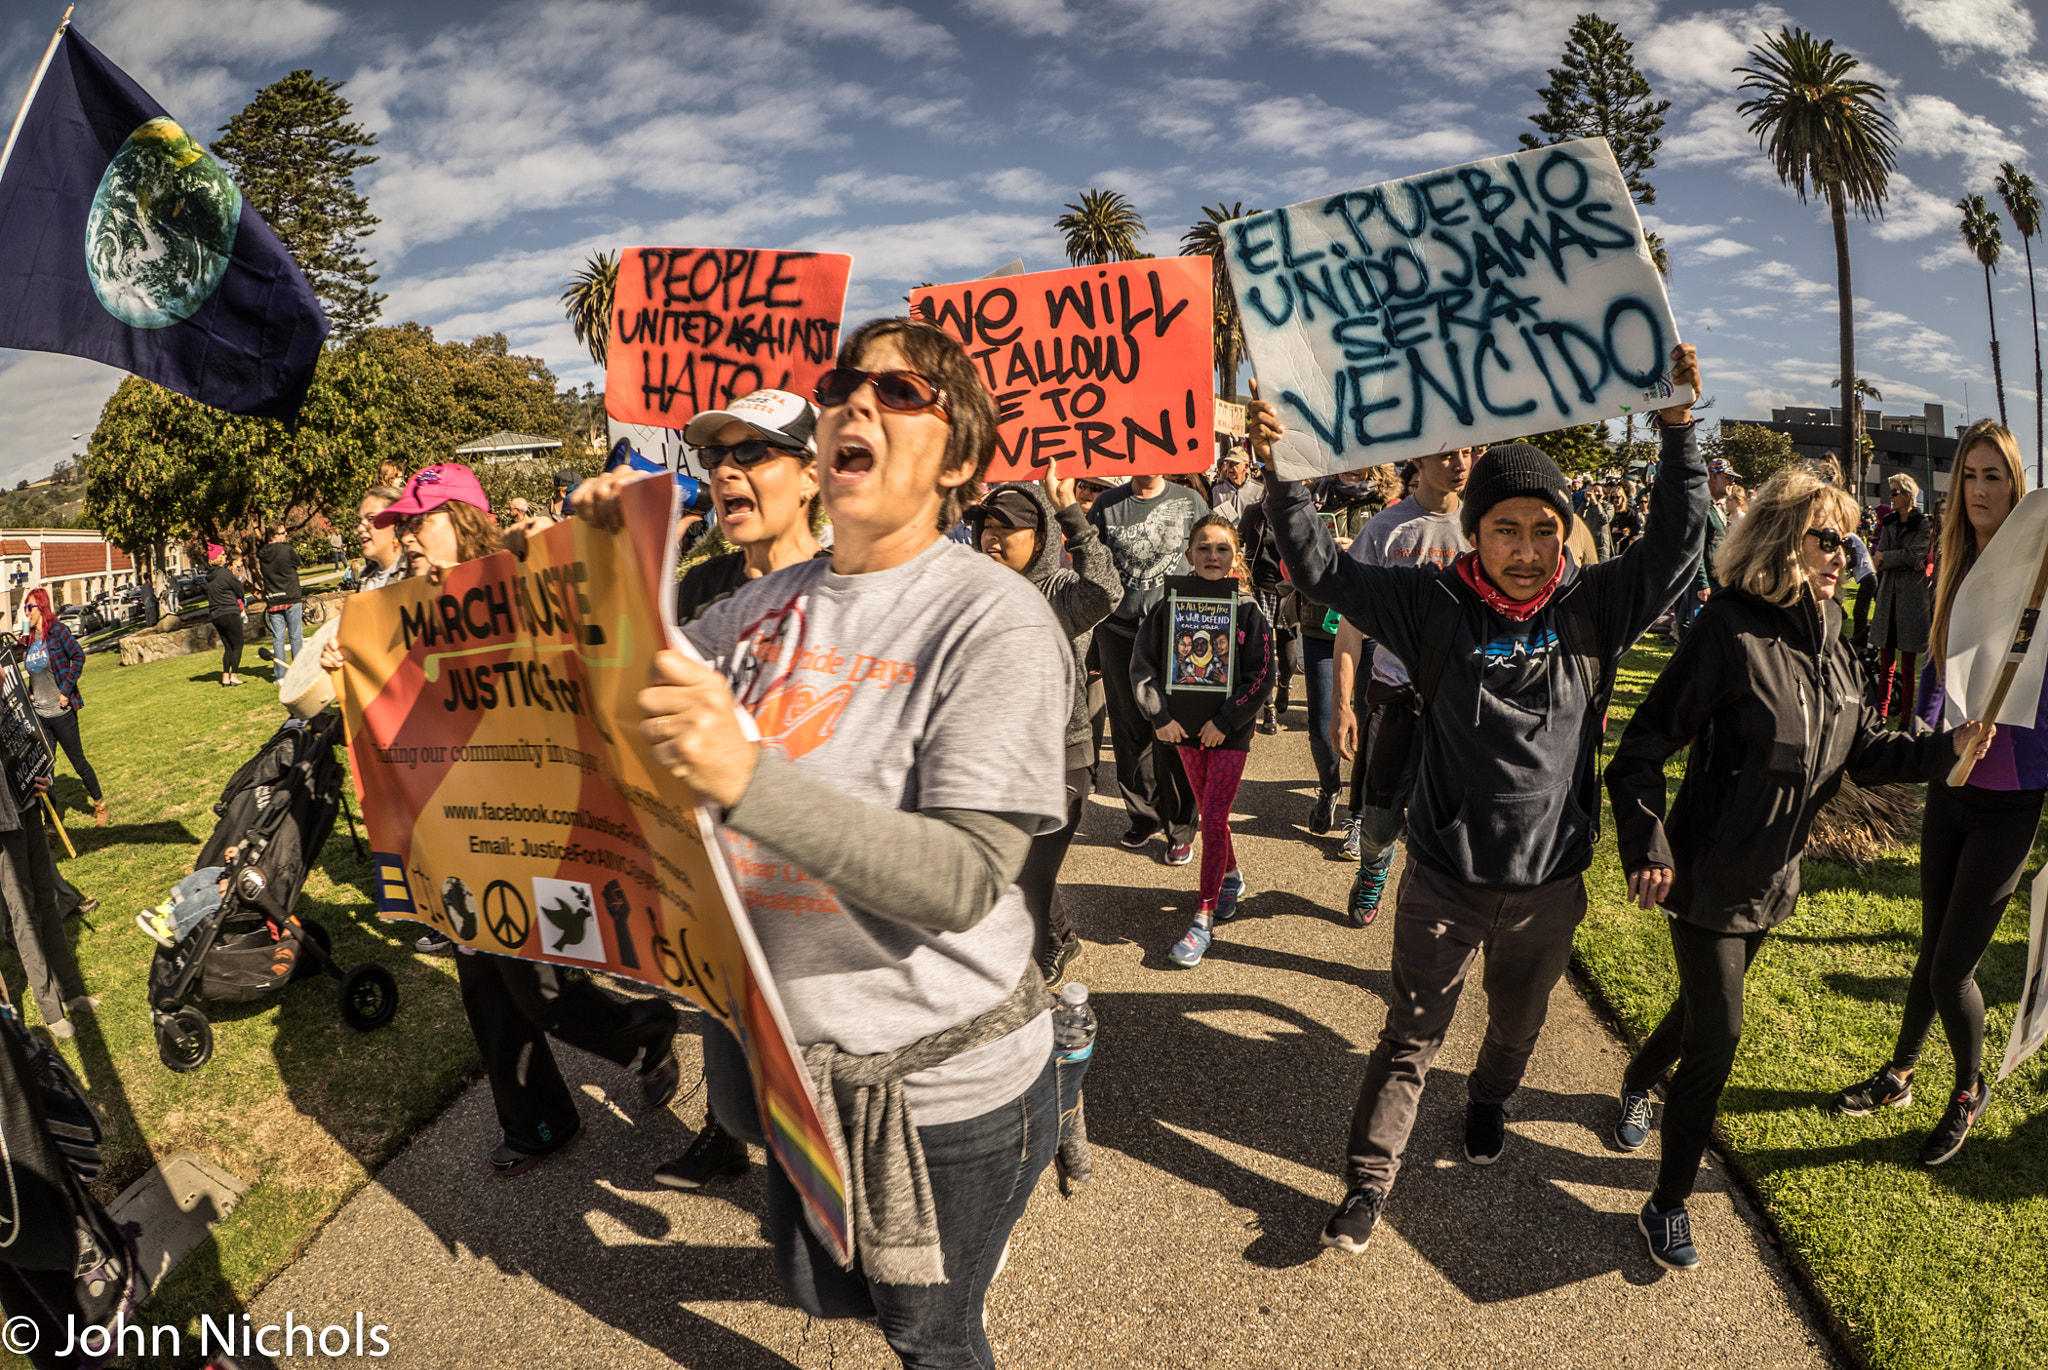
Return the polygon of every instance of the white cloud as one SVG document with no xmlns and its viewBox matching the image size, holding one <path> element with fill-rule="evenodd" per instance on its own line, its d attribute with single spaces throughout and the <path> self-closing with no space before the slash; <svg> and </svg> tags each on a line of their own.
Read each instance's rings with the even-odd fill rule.
<svg viewBox="0 0 2048 1370">
<path fill-rule="evenodd" d="M 850 253 L 856 258 L 858 275 L 868 281 L 911 283 L 924 280 L 946 282 L 976 277 L 1021 255 L 1034 270 L 1064 264 L 1064 251 L 1047 215 L 969 213 L 916 223 L 835 228 L 804 236 L 796 245 L 822 251 Z"/>
<path fill-rule="evenodd" d="M 1940 46 L 1978 49 L 2009 57 L 2025 55 L 2035 40 L 2035 20 L 2018 0 L 1891 0 L 1904 23 L 1922 31 Z"/>
<path fill-rule="evenodd" d="M 307 0 L 106 0 L 85 16 L 93 42 L 176 117 L 208 142 L 213 129 L 255 94 L 256 86 L 232 74 L 229 65 L 305 60 L 320 52 L 347 22 L 339 10 Z"/>
<path fill-rule="evenodd" d="M 1513 74 L 1542 71 L 1557 61 L 1570 26 L 1588 7 L 1583 0 L 1479 0 L 1455 7 L 1438 0 L 1311 0 L 1291 21 L 1295 37 L 1309 49 L 1352 55 L 1469 81 L 1486 81 Z M 1600 7 L 1601 17 L 1632 33 L 1643 33 L 1653 25 L 1657 7 L 1653 0 L 1616 0 Z"/>
<path fill-rule="evenodd" d="M 1640 217 L 1643 225 L 1663 238 L 1668 245 L 1684 244 L 1699 239 L 1713 238 L 1721 233 L 1722 225 L 1708 224 L 1698 225 L 1674 223 L 1651 212 L 1641 212 Z"/>
<path fill-rule="evenodd" d="M 1773 260 L 1747 268 L 1735 278 L 1735 284 L 1749 289 L 1764 290 L 1788 294 L 1801 302 L 1833 308 L 1836 292 L 1834 286 L 1810 280 L 1789 264 Z"/>
<path fill-rule="evenodd" d="M 1946 98 L 1930 95 L 1906 95 L 1897 102 L 1895 116 L 1902 154 L 1935 158 L 1951 164 L 1959 162 L 1965 183 L 1987 187 L 2002 161 L 2024 162 L 2026 150 L 1988 119 L 1962 109 Z"/>
<path fill-rule="evenodd" d="M 1707 92 L 1728 93 L 1735 91 L 1742 79 L 1733 69 L 1748 64 L 1750 49 L 1788 20 L 1785 12 L 1768 3 L 1746 10 L 1690 15 L 1672 15 L 1654 22 L 1636 41 L 1636 55 L 1660 93 L 1683 98 Z"/>
<path fill-rule="evenodd" d="M 979 181 L 984 192 L 995 199 L 1014 202 L 1050 202 L 1070 192 L 1034 168 L 1016 167 L 983 174 Z"/>
<path fill-rule="evenodd" d="M 1026 36 L 1041 37 L 1063 37 L 1072 31 L 1078 21 L 1077 15 L 1061 0 L 964 0 L 963 7 L 970 13 L 989 21 L 1005 25 Z"/>
<path fill-rule="evenodd" d="M 1688 249 L 1689 255 L 1709 259 L 1723 259 L 1754 251 L 1750 246 L 1726 237 L 1716 237 L 1709 241 Z"/>
<path fill-rule="evenodd" d="M 837 173 L 823 177 L 817 183 L 818 190 L 833 196 L 860 203 L 919 203 L 936 204 L 949 203 L 958 199 L 957 187 L 953 183 L 915 176 L 896 174 L 879 175 L 862 169 Z"/>
<path fill-rule="evenodd" d="M 1890 179 L 1885 218 L 1874 227 L 1875 236 L 1886 241 L 1911 241 L 1944 231 L 1956 231 L 1960 223 L 1960 211 L 1944 197 L 1919 186 L 1903 174 L 1894 173 Z"/>
<path fill-rule="evenodd" d="M 921 18 L 908 8 L 868 3 L 864 0 L 765 0 L 763 7 L 773 26 L 828 41 L 860 40 L 874 44 L 893 58 L 941 58 L 953 56 L 957 50 L 949 32 L 939 25 Z"/>
<path fill-rule="evenodd" d="M 1250 148 L 1282 152 L 1313 148 L 1320 153 L 1349 150 L 1361 156 L 1418 161 L 1433 167 L 1468 160 L 1490 150 L 1490 141 L 1466 126 L 1406 128 L 1390 120 L 1366 116 L 1329 104 L 1314 96 L 1281 96 L 1246 105 L 1237 114 L 1242 141 Z"/>
<path fill-rule="evenodd" d="M 59 354 L 0 350 L 0 412 L 7 415 L 8 440 L 5 458 L 0 458 L 0 485 L 10 489 L 21 479 L 38 480 L 46 477 L 57 462 L 83 451 L 105 401 L 124 377 L 123 373 L 95 362 Z"/>
</svg>

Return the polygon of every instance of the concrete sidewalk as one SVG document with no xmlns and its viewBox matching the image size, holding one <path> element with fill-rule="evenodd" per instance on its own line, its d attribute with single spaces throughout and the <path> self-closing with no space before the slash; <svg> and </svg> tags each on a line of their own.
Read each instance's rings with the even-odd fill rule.
<svg viewBox="0 0 2048 1370">
<path fill-rule="evenodd" d="M 1041 1183 L 989 1300 L 988 1325 L 1000 1364 L 1022 1366 L 1835 1366 L 1841 1359 L 1751 1206 L 1712 1158 L 1693 1205 L 1702 1271 L 1668 1276 L 1648 1260 L 1634 1218 L 1654 1182 L 1657 1144 L 1630 1156 L 1607 1144 L 1625 1050 L 1569 982 L 1559 987 L 1525 1087 L 1510 1105 L 1509 1147 L 1492 1168 L 1462 1161 L 1464 1079 L 1484 1032 L 1478 974 L 1434 1072 L 1403 1172 L 1369 1252 L 1355 1258 L 1321 1250 L 1316 1234 L 1343 1189 L 1337 1173 L 1363 1060 L 1383 1021 L 1392 912 L 1362 931 L 1336 916 L 1354 867 L 1331 859 L 1340 834 L 1311 839 L 1303 828 L 1313 795 L 1303 712 L 1280 737 L 1256 739 L 1234 826 L 1251 897 L 1196 971 L 1177 971 L 1164 954 L 1192 916 L 1196 873 L 1116 848 L 1122 805 L 1098 795 L 1067 866 L 1069 908 L 1090 945 L 1073 973 L 1089 985 L 1104 1028 L 1087 1092 L 1098 1179 L 1067 1202 Z M 759 1229 L 760 1171 L 697 1197 L 655 1187 L 653 1166 L 684 1149 L 703 1117 L 702 1092 L 653 1117 L 639 1108 L 634 1081 L 610 1065 L 558 1046 L 564 1068 L 585 1093 L 585 1135 L 570 1151 L 515 1181 L 488 1177 L 482 1160 L 497 1140 L 487 1085 L 474 1086 L 359 1194 L 250 1310 L 258 1323 L 386 1323 L 391 1366 L 888 1367 L 896 1363 L 878 1332 L 861 1323 L 812 1323 L 781 1297 Z M 679 1038 L 686 1082 L 697 1078 L 698 1040 Z"/>
</svg>

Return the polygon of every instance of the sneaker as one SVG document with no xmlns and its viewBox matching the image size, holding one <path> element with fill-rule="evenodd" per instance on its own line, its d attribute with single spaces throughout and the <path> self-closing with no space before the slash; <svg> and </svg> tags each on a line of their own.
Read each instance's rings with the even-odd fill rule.
<svg viewBox="0 0 2048 1370">
<path fill-rule="evenodd" d="M 434 955 L 441 954 L 451 951 L 455 945 L 454 940 L 446 934 L 437 930 L 429 932 L 416 941 L 415 948 L 418 953 Z"/>
<path fill-rule="evenodd" d="M 1382 1213 L 1386 1197 L 1385 1192 L 1362 1185 L 1353 1186 L 1326 1224 L 1321 1234 L 1321 1245 L 1356 1255 L 1367 1249 L 1373 1231 Z"/>
<path fill-rule="evenodd" d="M 1194 968 L 1200 964 L 1213 939 L 1213 928 L 1198 918 L 1168 953 L 1172 963 L 1183 968 Z"/>
<path fill-rule="evenodd" d="M 675 1096 L 679 1083 L 679 1066 L 671 1050 L 663 1054 L 651 1067 L 640 1074 L 640 1085 L 645 1106 L 651 1110 L 664 1108 Z"/>
<path fill-rule="evenodd" d="M 1260 734 L 1269 735 L 1274 735 L 1281 731 L 1275 706 L 1269 703 L 1261 709 L 1257 726 L 1257 730 Z"/>
<path fill-rule="evenodd" d="M 1180 843 L 1168 843 L 1163 859 L 1164 864 L 1171 866 L 1181 866 L 1189 864 L 1193 858 L 1193 843 L 1191 841 Z"/>
<path fill-rule="evenodd" d="M 683 1190 L 700 1190 L 713 1180 L 745 1175 L 751 1163 L 746 1143 L 724 1131 L 714 1116 L 708 1116 L 704 1127 L 682 1155 L 659 1166 L 654 1173 L 655 1182 L 666 1187 Z"/>
<path fill-rule="evenodd" d="M 1853 1117 L 1867 1116 L 1882 1107 L 1905 1108 L 1913 1103 L 1910 1078 L 1901 1078 L 1888 1063 L 1872 1077 L 1837 1094 L 1831 1102 L 1837 1111 Z"/>
<path fill-rule="evenodd" d="M 1374 921 L 1388 875 L 1388 869 L 1386 865 L 1361 866 L 1351 886 L 1347 909 L 1350 920 L 1358 927 L 1367 927 Z"/>
<path fill-rule="evenodd" d="M 529 1153 L 515 1148 L 508 1143 L 501 1143 L 488 1158 L 489 1170 L 497 1177 L 508 1178 L 526 1173 L 548 1157 L 564 1149 L 581 1135 L 580 1121 L 557 1143 L 538 1153 Z"/>
<path fill-rule="evenodd" d="M 1057 988 L 1064 979 L 1071 964 L 1077 957 L 1083 944 L 1076 934 L 1068 933 L 1060 943 L 1048 949 L 1040 962 L 1040 969 L 1048 989 Z"/>
<path fill-rule="evenodd" d="M 1315 835 L 1323 835 L 1328 833 L 1334 825 L 1335 805 L 1335 795 L 1330 793 L 1321 793 L 1318 797 L 1308 822 L 1308 830 Z"/>
<path fill-rule="evenodd" d="M 1633 1151 L 1640 1150 L 1647 1142 L 1651 1129 L 1652 1096 L 1649 1091 L 1632 1090 L 1624 1087 L 1620 1094 L 1620 1115 L 1613 1132 L 1614 1141 L 1622 1150 Z"/>
<path fill-rule="evenodd" d="M 1920 1163 L 1929 1166 L 1940 1165 L 1953 1158 L 1963 1147 L 1969 1133 L 1988 1105 L 1989 1087 L 1979 1075 L 1974 1090 L 1959 1092 L 1952 1097 L 1940 1121 L 1921 1146 Z"/>
<path fill-rule="evenodd" d="M 1132 827 L 1118 838 L 1118 844 L 1125 849 L 1134 851 L 1143 850 L 1154 835 L 1154 830 Z"/>
<path fill-rule="evenodd" d="M 147 910 L 137 915 L 136 922 L 139 928 L 160 946 L 166 949 L 173 948 L 175 944 L 173 936 L 174 926 L 168 916 L 159 910 Z"/>
<path fill-rule="evenodd" d="M 1362 819 L 1355 816 L 1349 819 L 1345 826 L 1345 836 L 1339 851 L 1340 859 L 1357 862 L 1361 855 L 1362 833 Z"/>
<path fill-rule="evenodd" d="M 1226 921 L 1235 916 L 1239 902 L 1246 896 L 1246 885 L 1240 870 L 1234 869 L 1224 875 L 1221 885 L 1219 899 L 1213 914 L 1214 921 Z"/>
<path fill-rule="evenodd" d="M 1638 1227 L 1646 1239 L 1650 1256 L 1656 1264 L 1668 1270 L 1683 1272 L 1696 1269 L 1701 1261 L 1692 1239 L 1688 1210 L 1682 1206 L 1668 1212 L 1658 1212 L 1646 1204 L 1639 1214 Z"/>
<path fill-rule="evenodd" d="M 1499 1104 L 1472 1101 L 1468 1103 L 1465 1131 L 1465 1154 L 1468 1161 L 1477 1165 L 1489 1165 L 1498 1160 L 1504 1148 L 1506 1134 L 1504 1108 Z"/>
</svg>

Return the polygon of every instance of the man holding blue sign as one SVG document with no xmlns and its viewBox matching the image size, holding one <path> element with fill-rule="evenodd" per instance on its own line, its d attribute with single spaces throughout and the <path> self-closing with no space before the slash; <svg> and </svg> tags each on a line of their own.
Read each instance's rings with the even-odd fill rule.
<svg viewBox="0 0 2048 1370">
<path fill-rule="evenodd" d="M 1430 1064 L 1443 1041 L 1474 958 L 1483 948 L 1489 1021 L 1485 1045 L 1470 1077 L 1465 1149 L 1472 1164 L 1491 1164 L 1505 1147 L 1505 1103 L 1520 1084 L 1586 906 L 1583 878 L 1597 834 L 1599 741 L 1617 660 L 1688 584 L 1704 542 L 1709 501 L 1688 402 L 1659 410 L 1663 452 L 1651 516 L 1659 534 L 1612 561 L 1582 568 L 1563 554 L 1572 516 L 1569 484 L 1547 455 L 1527 443 L 1498 444 L 1475 463 L 1462 496 L 1461 526 L 1475 549 L 1445 568 L 1368 566 L 1340 553 L 1300 479 L 1269 481 L 1264 505 L 1290 574 L 1303 595 L 1330 606 L 1409 665 L 1422 710 L 1420 760 L 1409 812 L 1410 856 L 1397 897 L 1389 1013 L 1360 1089 L 1347 1149 L 1348 1193 L 1322 1233 L 1323 1244 L 1353 1253 L 1364 1250 L 1398 1171 Z M 1255 383 L 1247 420 L 1255 456 L 1279 452 L 1289 432 Z M 1697 394 L 1698 372 L 1691 347 L 1672 351 L 1676 383 Z"/>
</svg>

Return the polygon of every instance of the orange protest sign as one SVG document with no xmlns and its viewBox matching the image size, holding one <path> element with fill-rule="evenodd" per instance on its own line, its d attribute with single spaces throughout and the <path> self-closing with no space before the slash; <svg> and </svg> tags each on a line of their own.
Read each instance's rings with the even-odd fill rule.
<svg viewBox="0 0 2048 1370">
<path fill-rule="evenodd" d="M 606 406 L 609 416 L 622 422 L 680 429 L 696 415 L 763 387 L 788 390 L 808 398 L 819 377 L 834 364 L 852 258 L 845 255 L 760 249 L 638 247 L 621 252 L 607 344 Z"/>
<path fill-rule="evenodd" d="M 1204 256 L 1126 262 L 918 289 L 911 294 L 912 312 L 938 324 L 965 346 L 997 402 L 999 447 L 988 480 L 1038 479 L 1053 462 L 1062 477 L 1120 478 L 1134 474 L 1206 471 L 1213 461 L 1213 326 L 1212 263 Z"/>
<path fill-rule="evenodd" d="M 812 1227 L 846 1251 L 845 1182 L 752 927 L 743 914 L 714 822 L 688 787 L 654 762 L 636 724 L 654 653 L 674 643 L 664 588 L 672 586 L 676 485 L 664 475 L 630 484 L 621 495 L 624 528 L 612 533 L 571 518 L 534 537 L 524 561 L 505 551 L 449 569 L 438 583 L 419 577 L 347 601 L 337 639 L 347 662 L 341 684 L 350 760 L 370 836 L 378 910 L 383 917 L 431 923 L 475 951 L 576 966 L 633 978 L 683 996 L 713 1014 L 746 1048 L 770 1144 L 818 1220 Z"/>
</svg>

